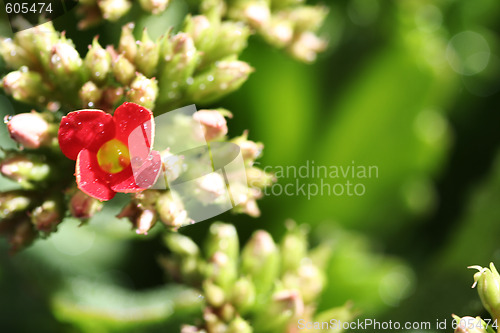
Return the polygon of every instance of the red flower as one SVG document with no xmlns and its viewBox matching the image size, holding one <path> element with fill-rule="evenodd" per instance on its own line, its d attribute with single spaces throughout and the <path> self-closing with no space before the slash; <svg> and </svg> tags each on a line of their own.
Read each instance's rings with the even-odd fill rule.
<svg viewBox="0 0 500 333">
<path fill-rule="evenodd" d="M 93 197 L 103 201 L 113 198 L 116 192 L 123 192 L 128 193 L 141 191 L 154 185 L 160 172 L 161 161 L 160 154 L 152 149 L 154 137 L 154 119 L 151 111 L 134 103 L 124 103 L 116 109 L 113 116 L 100 110 L 85 110 L 75 111 L 62 118 L 58 134 L 59 145 L 65 156 L 76 161 L 76 179 L 79 189 Z"/>
</svg>

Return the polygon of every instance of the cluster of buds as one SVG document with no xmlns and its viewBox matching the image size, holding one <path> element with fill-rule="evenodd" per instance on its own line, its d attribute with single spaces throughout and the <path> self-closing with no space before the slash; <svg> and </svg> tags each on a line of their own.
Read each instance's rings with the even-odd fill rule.
<svg viewBox="0 0 500 333">
<path fill-rule="evenodd" d="M 288 230 L 280 244 L 276 244 L 271 236 L 265 231 L 256 231 L 240 252 L 238 236 L 234 226 L 218 222 L 211 225 L 205 244 L 203 253 L 192 240 L 178 233 L 167 233 L 164 240 L 172 254 L 160 258 L 160 262 L 169 277 L 177 282 L 184 283 L 201 289 L 206 303 L 202 318 L 193 325 L 185 325 L 182 329 L 183 333 L 197 333 L 232 332 L 236 333 L 261 332 L 296 332 L 298 317 L 313 320 L 322 314 L 315 315 L 317 301 L 325 285 L 326 281 L 322 273 L 331 249 L 327 245 L 308 250 L 307 232 L 293 223 L 288 223 Z M 342 320 L 352 319 L 353 313 L 348 306 L 327 313 L 342 314 Z"/>
<path fill-rule="evenodd" d="M 278 48 L 283 48 L 295 58 L 301 61 L 310 63 L 316 59 L 317 53 L 324 51 L 327 43 L 316 35 L 317 31 L 321 26 L 328 12 L 324 6 L 314 5 L 305 5 L 303 0 L 238 0 L 234 1 L 212 0 L 202 0 L 200 4 L 200 10 L 203 15 L 194 16 L 189 23 L 194 29 L 192 37 L 201 41 L 195 46 L 210 57 L 217 56 L 218 50 L 224 50 L 217 48 L 215 44 L 231 45 L 234 49 L 247 46 L 242 40 L 231 42 L 230 39 L 242 34 L 248 34 L 251 30 L 256 32 L 272 45 Z M 87 0 L 80 3 L 79 11 L 83 14 L 84 18 L 80 23 L 80 28 L 85 28 L 100 22 L 103 18 L 111 21 L 115 21 L 129 11 L 131 4 L 126 0 Z M 140 0 L 139 4 L 144 10 L 154 14 L 158 14 L 165 10 L 168 4 L 169 0 Z M 220 31 L 213 33 L 214 23 Z M 210 48 L 210 52 L 207 52 L 206 47 Z M 220 23 L 220 19 L 227 19 Z"/>
</svg>

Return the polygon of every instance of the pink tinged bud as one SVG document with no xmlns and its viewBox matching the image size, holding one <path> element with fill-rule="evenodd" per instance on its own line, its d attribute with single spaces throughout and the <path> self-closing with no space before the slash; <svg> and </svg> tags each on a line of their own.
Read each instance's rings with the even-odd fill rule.
<svg viewBox="0 0 500 333">
<path fill-rule="evenodd" d="M 316 59 L 317 53 L 322 52 L 326 49 L 327 43 L 311 32 L 303 32 L 297 37 L 289 48 L 289 52 L 297 59 L 307 63 L 313 63 Z"/>
<path fill-rule="evenodd" d="M 254 2 L 256 3 L 251 3 L 244 9 L 243 14 L 244 18 L 247 20 L 250 25 L 256 28 L 262 27 L 268 23 L 270 19 L 271 15 L 269 6 L 264 2 Z"/>
<path fill-rule="evenodd" d="M 100 10 L 101 8 L 102 15 L 105 19 L 113 22 L 116 21 L 124 15 L 130 10 L 131 6 L 131 2 L 126 0 L 102 0 L 98 2 Z"/>
<path fill-rule="evenodd" d="M 197 198 L 202 202 L 206 204 L 214 204 L 218 203 L 218 201 L 227 199 L 225 195 L 227 190 L 226 184 L 224 178 L 220 174 L 216 173 L 211 173 L 199 178 L 197 181 L 198 188 L 195 191 Z"/>
<path fill-rule="evenodd" d="M 49 124 L 40 116 L 34 112 L 29 113 L 24 113 L 16 115 L 7 123 L 7 128 L 12 139 L 13 139 L 24 147 L 30 149 L 36 149 L 48 143 L 49 135 Z"/>
<path fill-rule="evenodd" d="M 32 211 L 31 216 L 31 220 L 37 230 L 45 232 L 50 232 L 55 230 L 57 226 L 61 221 L 61 216 L 59 208 L 55 200 L 46 200 L 42 205 L 37 207 Z"/>
<path fill-rule="evenodd" d="M 129 101 L 140 105 L 151 110 L 154 108 L 156 98 L 158 94 L 158 86 L 156 78 L 149 79 L 140 73 L 131 84 L 127 96 Z"/>
<path fill-rule="evenodd" d="M 193 115 L 193 117 L 196 121 L 200 122 L 203 127 L 204 136 L 207 141 L 211 141 L 222 137 L 226 135 L 228 131 L 226 119 L 222 113 L 216 110 L 200 110 Z"/>
<path fill-rule="evenodd" d="M 156 15 L 164 11 L 169 3 L 169 0 L 139 0 L 139 2 L 141 6 L 144 10 Z"/>
<path fill-rule="evenodd" d="M 486 324 L 479 316 L 477 317 L 466 316 L 461 318 L 456 315 L 452 315 L 455 321 L 454 327 L 456 327 L 454 333 L 487 333 Z"/>
<path fill-rule="evenodd" d="M 136 233 L 142 235 L 147 235 L 148 231 L 153 227 L 156 222 L 156 212 L 152 210 L 147 209 L 147 210 L 142 211 L 136 221 Z"/>
<path fill-rule="evenodd" d="M 302 298 L 300 294 L 297 290 L 285 290 L 278 292 L 273 295 L 273 301 L 282 305 L 285 310 L 292 310 L 294 315 L 299 316 L 304 313 L 304 304 Z"/>
<path fill-rule="evenodd" d="M 80 70 L 82 66 L 82 60 L 79 54 L 74 47 L 67 42 L 59 42 L 53 46 L 51 54 L 51 69 L 56 72 L 56 75 L 68 75 Z"/>
<path fill-rule="evenodd" d="M 32 182 L 39 182 L 45 180 L 50 174 L 50 166 L 34 158 L 29 158 L 25 155 L 18 155 L 6 159 L 0 163 L 0 170 L 1 174 L 21 184 L 21 186 L 27 189 L 33 188 Z"/>
<path fill-rule="evenodd" d="M 96 213 L 102 209 L 102 203 L 98 200 L 94 198 L 89 196 L 83 192 L 79 190 L 78 191 L 71 197 L 70 202 L 70 211 L 72 216 L 81 219 L 87 219 L 91 217 Z"/>
<path fill-rule="evenodd" d="M 156 206 L 158 212 L 161 220 L 165 225 L 174 229 L 177 229 L 187 224 L 191 224 L 192 220 L 188 218 L 187 212 L 179 198 L 175 196 L 170 192 L 167 192 L 159 197 L 157 201 Z"/>
<path fill-rule="evenodd" d="M 270 23 L 268 27 L 261 32 L 266 40 L 270 43 L 279 47 L 283 47 L 289 44 L 292 40 L 294 32 L 292 22 L 288 20 L 280 18 L 273 18 Z"/>
<path fill-rule="evenodd" d="M 27 103 L 38 104 L 44 103 L 46 99 L 45 95 L 48 89 L 43 83 L 41 75 L 36 72 L 29 72 L 26 67 L 22 67 L 20 70 L 11 72 L 3 78 L 2 83 L 3 88 L 6 93 L 12 95 L 13 98 L 19 101 Z"/>
</svg>

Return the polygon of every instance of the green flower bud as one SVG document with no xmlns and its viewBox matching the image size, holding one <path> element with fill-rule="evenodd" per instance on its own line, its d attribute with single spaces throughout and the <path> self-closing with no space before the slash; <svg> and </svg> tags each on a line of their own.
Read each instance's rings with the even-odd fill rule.
<svg viewBox="0 0 500 333">
<path fill-rule="evenodd" d="M 251 333 L 254 331 L 253 330 L 249 323 L 240 317 L 238 317 L 231 321 L 227 330 L 226 333 Z"/>
<path fill-rule="evenodd" d="M 324 51 L 326 49 L 327 43 L 323 40 L 318 37 L 313 33 L 308 31 L 302 33 L 297 36 L 289 47 L 288 50 L 289 53 L 298 60 L 308 63 L 313 63 L 316 59 L 317 53 Z"/>
<path fill-rule="evenodd" d="M 40 182 L 47 179 L 51 171 L 49 165 L 42 162 L 40 159 L 33 156 L 21 155 L 14 155 L 3 160 L 0 164 L 0 172 L 5 176 L 20 183 L 24 188 L 29 189 L 34 187 L 33 183 Z"/>
<path fill-rule="evenodd" d="M 116 21 L 124 15 L 130 10 L 131 6 L 131 2 L 126 0 L 101 0 L 97 2 L 102 14 L 103 18 L 112 22 Z"/>
<path fill-rule="evenodd" d="M 467 316 L 461 318 L 456 315 L 452 315 L 456 324 L 456 328 L 454 332 L 457 333 L 487 333 L 486 327 L 487 327 L 486 323 L 479 317 L 475 317 Z"/>
<path fill-rule="evenodd" d="M 123 55 L 119 55 L 113 65 L 113 73 L 116 79 L 120 84 L 124 85 L 128 85 L 135 78 L 136 74 L 136 70 L 133 64 Z"/>
<path fill-rule="evenodd" d="M 7 66 L 11 68 L 15 69 L 19 68 L 23 66 L 27 66 L 29 67 L 33 66 L 33 60 L 30 56 L 26 50 L 14 43 L 12 39 L 8 38 L 2 38 L 0 41 L 0 55 L 4 60 Z"/>
<path fill-rule="evenodd" d="M 31 112 L 18 114 L 9 119 L 7 123 L 7 128 L 12 139 L 14 140 L 24 147 L 30 149 L 36 149 L 42 146 L 48 146 L 51 140 L 50 133 L 50 125 L 44 118 L 34 111 Z"/>
<path fill-rule="evenodd" d="M 203 291 L 208 304 L 216 308 L 221 307 L 224 303 L 226 299 L 226 296 L 224 290 L 209 280 L 208 280 L 203 283 Z"/>
<path fill-rule="evenodd" d="M 304 303 L 309 304 L 315 301 L 322 291 L 325 284 L 325 278 L 321 271 L 310 262 L 306 261 L 300 265 L 296 272 L 287 271 L 282 278 L 283 285 L 288 289 L 295 289 L 300 291 Z"/>
<path fill-rule="evenodd" d="M 307 250 L 308 246 L 307 239 L 307 233 L 303 228 L 297 227 L 294 221 L 288 221 L 287 226 L 287 232 L 283 238 L 281 242 L 280 251 L 281 249 L 281 262 L 282 272 L 290 271 L 295 272 L 301 265 L 302 260 L 307 257 Z"/>
<path fill-rule="evenodd" d="M 199 257 L 200 251 L 198 247 L 195 242 L 193 242 L 190 238 L 185 236 L 178 233 L 167 233 L 164 238 L 164 241 L 167 247 L 174 253 L 182 258 L 187 257 Z"/>
<path fill-rule="evenodd" d="M 147 29 L 144 29 L 142 39 L 138 44 L 137 53 L 135 59 L 135 63 L 139 71 L 147 77 L 152 77 L 155 73 L 158 65 L 159 57 L 159 48 L 156 42 L 151 40 L 147 33 Z"/>
<path fill-rule="evenodd" d="M 187 94 L 190 99 L 196 103 L 205 104 L 210 103 L 236 90 L 247 80 L 250 73 L 253 72 L 253 68 L 245 62 L 234 60 L 236 61 L 222 61 L 218 62 L 212 67 L 206 71 L 194 77 L 193 80 L 188 81 Z"/>
<path fill-rule="evenodd" d="M 133 63 L 135 59 L 137 52 L 137 46 L 135 38 L 133 35 L 134 23 L 128 23 L 122 27 L 121 36 L 119 42 L 119 52 L 124 55 L 129 61 Z"/>
<path fill-rule="evenodd" d="M 216 252 L 210 259 L 207 265 L 206 270 L 206 276 L 214 281 L 214 282 L 225 290 L 225 292 L 229 293 L 235 282 L 237 278 L 237 261 L 231 259 L 226 253 L 222 252 Z"/>
<path fill-rule="evenodd" d="M 48 88 L 44 83 L 40 74 L 36 72 L 28 71 L 26 67 L 22 67 L 21 70 L 11 72 L 4 77 L 2 81 L 2 86 L 5 92 L 11 95 L 14 99 L 25 103 L 34 104 L 42 104 L 47 101 L 45 97 L 48 93 Z"/>
<path fill-rule="evenodd" d="M 225 253 L 228 257 L 228 259 L 234 262 L 237 262 L 239 253 L 239 242 L 237 233 L 235 227 L 231 224 L 227 224 L 219 222 L 215 222 L 210 226 L 209 230 L 209 234 L 206 240 L 205 248 L 207 258 L 210 258 L 217 252 Z"/>
<path fill-rule="evenodd" d="M 270 234 L 265 231 L 260 230 L 255 232 L 244 248 L 241 255 L 241 266 L 242 273 L 251 277 L 254 285 L 258 294 L 263 294 L 269 291 L 278 277 L 280 261 L 279 252 Z"/>
<path fill-rule="evenodd" d="M 18 191 L 12 191 L 10 192 L 6 192 L 0 193 L 0 218 L 5 219 L 12 217 L 18 212 L 26 210 L 31 204 L 31 198 L 27 195 L 22 192 Z"/>
<path fill-rule="evenodd" d="M 342 306 L 326 310 L 320 313 L 315 316 L 314 321 L 322 322 L 325 321 L 330 321 L 331 319 L 335 319 L 340 322 L 346 322 L 350 321 L 356 317 L 358 313 L 352 309 L 352 302 L 348 302 Z"/>
<path fill-rule="evenodd" d="M 247 167 L 246 170 L 247 180 L 250 187 L 255 188 L 259 188 L 259 189 L 267 187 L 273 184 L 276 180 L 276 179 L 273 175 L 255 167 Z"/>
<path fill-rule="evenodd" d="M 213 51 L 213 47 L 215 42 L 214 33 L 215 33 L 215 29 L 213 25 L 207 17 L 203 15 L 198 15 L 194 16 L 188 15 L 185 20 L 184 25 L 183 31 L 191 36 L 192 40 L 193 40 L 197 50 L 205 53 L 205 57 L 208 52 Z"/>
<path fill-rule="evenodd" d="M 95 108 L 99 103 L 103 95 L 103 91 L 93 82 L 91 81 L 87 81 L 82 87 L 79 92 L 79 96 L 82 102 L 82 106 L 86 108 Z"/>
<path fill-rule="evenodd" d="M 103 92 L 103 96 L 101 102 L 101 108 L 106 111 L 106 112 L 111 113 L 114 111 L 115 107 L 118 103 L 123 101 L 124 91 L 125 90 L 121 87 L 111 87 L 113 86 L 106 88 Z"/>
<path fill-rule="evenodd" d="M 89 196 L 80 190 L 76 190 L 76 192 L 72 195 L 69 203 L 69 207 L 71 215 L 76 218 L 81 219 L 90 219 L 93 215 L 101 210 L 104 204 L 98 200 L 94 198 Z"/>
<path fill-rule="evenodd" d="M 54 82 L 62 89 L 72 91 L 75 87 L 79 87 L 82 82 L 82 77 L 83 73 L 82 66 L 83 62 L 79 54 L 71 43 L 64 39 L 54 45 L 51 51 L 51 55 L 49 67 L 51 75 L 54 77 Z"/>
<path fill-rule="evenodd" d="M 139 0 L 139 2 L 143 10 L 150 12 L 155 15 L 160 13 L 164 11 L 168 5 L 169 4 L 169 0 Z"/>
<path fill-rule="evenodd" d="M 256 293 L 255 288 L 251 280 L 246 277 L 242 277 L 236 281 L 232 289 L 231 296 L 231 303 L 235 306 L 239 313 L 243 315 L 247 313 L 254 306 L 256 298 Z"/>
<path fill-rule="evenodd" d="M 59 204 L 56 200 L 52 199 L 48 199 L 39 206 L 34 209 L 31 213 L 31 220 L 36 229 L 43 232 L 48 233 L 55 231 L 56 227 L 61 221 L 61 210 Z"/>
<path fill-rule="evenodd" d="M 51 21 L 37 26 L 21 31 L 15 34 L 15 42 L 21 47 L 34 59 L 39 59 L 45 70 L 48 70 L 50 62 L 52 48 L 59 41 L 59 35 L 54 28 Z"/>
<path fill-rule="evenodd" d="M 160 74 L 160 98 L 161 102 L 168 102 L 180 99 L 183 88 L 189 80 L 199 62 L 200 56 L 195 47 L 192 39 L 187 33 L 180 33 L 172 37 L 170 41 L 165 41 L 162 52 L 165 63 Z"/>
<path fill-rule="evenodd" d="M 214 45 L 211 51 L 204 56 L 204 63 L 208 63 L 235 54 L 240 54 L 247 46 L 247 42 L 250 35 L 250 28 L 240 22 L 225 21 L 220 24 L 217 31 Z"/>
<path fill-rule="evenodd" d="M 489 312 L 494 320 L 500 321 L 500 276 L 493 263 L 490 263 L 490 269 L 485 267 L 477 266 L 470 266 L 469 268 L 477 269 L 479 271 L 474 274 L 474 282 L 473 287 L 477 286 L 478 293 L 485 309 Z"/>
<path fill-rule="evenodd" d="M 301 31 L 316 31 L 320 28 L 328 13 L 328 8 L 325 6 L 309 6 L 305 5 L 303 6 L 299 6 L 289 11 L 286 15 L 289 20 L 293 22 L 296 30 Z"/>
<path fill-rule="evenodd" d="M 187 212 L 179 198 L 178 198 L 171 192 L 166 192 L 159 197 L 157 201 L 156 206 L 160 218 L 163 223 L 167 226 L 175 230 L 187 224 L 191 224 L 192 220 L 188 218 Z"/>
<path fill-rule="evenodd" d="M 158 86 L 156 78 L 148 79 L 143 74 L 138 74 L 131 84 L 130 89 L 127 93 L 127 97 L 130 102 L 133 102 L 151 110 L 154 108 L 155 103 L 158 93 Z"/>
<path fill-rule="evenodd" d="M 89 50 L 85 58 L 85 65 L 90 76 L 93 81 L 100 84 L 106 81 L 108 73 L 111 71 L 111 56 L 106 50 L 102 48 L 98 41 L 96 36 L 93 41 L 92 46 L 89 46 Z"/>
<path fill-rule="evenodd" d="M 269 305 L 260 310 L 254 321 L 254 327 L 256 331 L 263 332 L 283 332 L 292 318 L 304 316 L 304 305 L 300 293 L 296 290 L 283 290 L 273 294 L 272 299 Z"/>
<path fill-rule="evenodd" d="M 226 4 L 224 0 L 202 0 L 200 6 L 200 10 L 203 14 L 212 19 L 216 19 L 219 21 L 225 15 L 226 11 Z"/>
</svg>

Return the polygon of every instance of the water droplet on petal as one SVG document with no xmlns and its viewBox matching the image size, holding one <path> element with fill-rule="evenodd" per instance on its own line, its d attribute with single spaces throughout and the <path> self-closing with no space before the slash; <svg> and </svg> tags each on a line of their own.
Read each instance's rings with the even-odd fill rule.
<svg viewBox="0 0 500 333">
<path fill-rule="evenodd" d="M 3 120 L 5 124 L 9 122 L 13 117 L 12 115 L 6 115 L 3 119 Z"/>
</svg>

